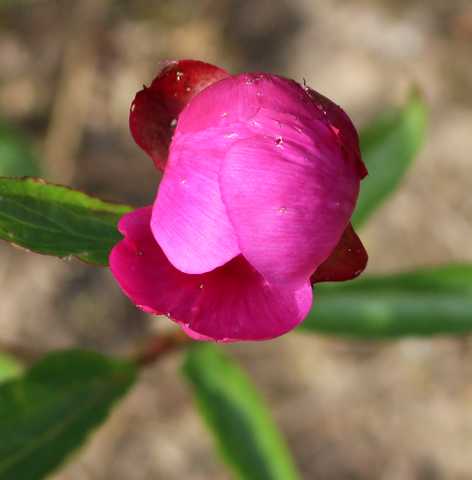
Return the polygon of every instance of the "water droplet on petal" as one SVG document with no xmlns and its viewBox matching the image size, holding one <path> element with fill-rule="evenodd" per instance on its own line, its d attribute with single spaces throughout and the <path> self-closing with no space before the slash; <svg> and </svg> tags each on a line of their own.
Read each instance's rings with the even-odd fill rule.
<svg viewBox="0 0 472 480">
<path fill-rule="evenodd" d="M 187 181 L 185 178 L 183 179 L 181 179 L 180 182 L 181 185 L 185 185 Z"/>
<path fill-rule="evenodd" d="M 190 92 L 191 90 L 191 88 L 190 87 L 186 87 L 185 90 L 186 92 Z"/>
<path fill-rule="evenodd" d="M 224 137 L 227 138 L 234 138 L 238 137 L 238 133 L 234 132 L 230 132 L 232 133 L 225 134 Z"/>
<path fill-rule="evenodd" d="M 173 129 L 175 127 L 177 123 L 177 118 L 176 120 L 175 118 L 171 120 L 170 125 Z"/>
<path fill-rule="evenodd" d="M 202 289 L 204 288 L 204 284 L 203 283 L 199 285 L 199 288 Z"/>
<path fill-rule="evenodd" d="M 283 143 L 283 138 L 280 136 L 276 137 L 276 138 L 275 142 L 278 147 L 282 147 Z"/>
<path fill-rule="evenodd" d="M 287 211 L 287 207 L 281 207 L 278 209 L 278 213 L 283 214 L 285 214 Z"/>
<path fill-rule="evenodd" d="M 222 116 L 223 118 L 228 116 L 228 112 L 224 112 L 221 114 L 221 118 Z"/>
<path fill-rule="evenodd" d="M 183 72 L 177 71 L 176 73 L 176 77 L 177 81 L 180 81 L 184 75 Z"/>
<path fill-rule="evenodd" d="M 143 256 L 144 254 L 144 252 L 140 250 L 137 250 L 136 254 L 138 255 L 136 256 Z"/>
</svg>

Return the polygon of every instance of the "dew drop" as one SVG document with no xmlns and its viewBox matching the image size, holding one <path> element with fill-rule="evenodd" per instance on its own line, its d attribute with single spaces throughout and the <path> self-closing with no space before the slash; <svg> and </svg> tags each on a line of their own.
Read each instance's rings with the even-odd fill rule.
<svg viewBox="0 0 472 480">
<path fill-rule="evenodd" d="M 332 125 L 330 125 L 330 128 L 336 136 L 340 136 L 339 135 L 340 130 L 334 126 Z"/>
<path fill-rule="evenodd" d="M 221 114 L 221 118 L 222 117 L 224 118 L 228 116 L 228 112 L 224 112 Z"/>
<path fill-rule="evenodd" d="M 238 133 L 234 132 L 226 134 L 223 136 L 226 138 L 234 138 L 238 137 Z"/>
<path fill-rule="evenodd" d="M 143 256 L 144 254 L 145 253 L 141 250 L 139 250 L 136 252 L 137 256 Z"/>
<path fill-rule="evenodd" d="M 176 77 L 177 81 L 180 81 L 184 75 L 183 72 L 177 71 L 176 73 Z"/>
<path fill-rule="evenodd" d="M 287 211 L 287 207 L 281 207 L 278 209 L 278 213 L 283 214 L 285 214 Z"/>
<path fill-rule="evenodd" d="M 278 147 L 282 147 L 283 143 L 283 138 L 280 136 L 276 137 L 276 138 L 275 142 Z"/>
<path fill-rule="evenodd" d="M 173 118 L 175 119 L 172 119 L 170 123 L 170 127 L 174 128 L 175 127 L 177 123 L 177 119 Z"/>
<path fill-rule="evenodd" d="M 187 181 L 185 178 L 183 179 L 181 179 L 180 182 L 181 185 L 185 185 Z"/>
<path fill-rule="evenodd" d="M 204 288 L 204 284 L 203 283 L 199 285 L 199 288 L 202 289 Z"/>
<path fill-rule="evenodd" d="M 191 90 L 191 88 L 190 87 L 186 87 L 185 90 L 186 92 L 190 92 Z"/>
</svg>

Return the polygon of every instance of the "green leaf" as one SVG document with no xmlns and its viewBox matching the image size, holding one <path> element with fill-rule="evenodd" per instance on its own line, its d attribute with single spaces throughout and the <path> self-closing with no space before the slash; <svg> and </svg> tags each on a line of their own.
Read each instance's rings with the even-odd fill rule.
<svg viewBox="0 0 472 480">
<path fill-rule="evenodd" d="M 424 102 L 418 93 L 414 90 L 405 105 L 401 108 L 394 109 L 382 115 L 375 121 L 360 132 L 360 143 L 363 159 L 370 173 L 361 183 L 361 187 L 356 209 L 352 218 L 352 222 L 355 227 L 361 226 L 384 201 L 388 198 L 398 185 L 424 142 L 426 123 L 426 110 Z"/>
<path fill-rule="evenodd" d="M 37 176 L 40 174 L 39 161 L 30 141 L 20 132 L 2 121 L 0 121 L 0 176 Z"/>
<path fill-rule="evenodd" d="M 299 478 L 288 450 L 260 397 L 248 379 L 238 366 L 215 346 L 210 344 L 198 344 L 188 350 L 183 370 L 193 388 L 197 407 L 214 435 L 219 452 L 241 480 L 290 480 Z"/>
<path fill-rule="evenodd" d="M 110 249 L 122 238 L 116 228 L 117 222 L 123 214 L 131 210 L 129 206 L 110 204 L 89 196 L 81 192 L 72 190 L 66 187 L 48 184 L 41 180 L 32 178 L 15 179 L 7 178 L 0 178 L 0 238 L 35 252 L 62 257 L 75 256 L 82 260 L 99 265 L 107 265 Z"/>
<path fill-rule="evenodd" d="M 51 353 L 37 363 L 21 377 L 4 383 L 0 385 L 0 480 L 33 480 L 40 479 L 60 465 L 68 455 L 81 445 L 89 434 L 105 420 L 116 401 L 123 397 L 135 380 L 136 374 L 135 367 L 128 362 L 109 359 L 96 353 L 74 350 Z"/>
<path fill-rule="evenodd" d="M 22 369 L 21 365 L 11 356 L 0 352 L 0 383 L 17 376 L 21 373 Z"/>
<path fill-rule="evenodd" d="M 461 334 L 472 331 L 472 265 L 451 265 L 386 276 L 366 276 L 350 282 L 335 284 L 318 284 L 315 289 L 314 306 L 309 316 L 300 327 L 301 331 L 365 338 L 388 338 L 406 336 L 428 336 L 442 334 Z"/>
</svg>

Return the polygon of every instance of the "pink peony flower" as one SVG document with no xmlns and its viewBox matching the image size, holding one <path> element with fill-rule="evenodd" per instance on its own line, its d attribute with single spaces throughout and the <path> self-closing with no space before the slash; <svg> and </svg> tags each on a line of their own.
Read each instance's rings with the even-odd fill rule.
<svg viewBox="0 0 472 480">
<path fill-rule="evenodd" d="M 170 62 L 150 85 L 138 93 L 131 107 L 130 128 L 135 140 L 151 157 L 163 175 L 154 204 L 125 215 L 118 225 L 124 237 L 112 250 L 110 258 L 111 270 L 123 290 L 137 306 L 148 312 L 166 315 L 177 323 L 193 338 L 223 341 L 258 340 L 274 338 L 291 330 L 304 320 L 312 305 L 312 284 L 316 282 L 346 280 L 355 277 L 366 267 L 367 254 L 349 222 L 358 196 L 360 181 L 367 173 L 361 158 L 356 130 L 342 109 L 318 93 L 291 80 L 265 73 L 230 75 L 220 68 L 197 61 Z"/>
</svg>

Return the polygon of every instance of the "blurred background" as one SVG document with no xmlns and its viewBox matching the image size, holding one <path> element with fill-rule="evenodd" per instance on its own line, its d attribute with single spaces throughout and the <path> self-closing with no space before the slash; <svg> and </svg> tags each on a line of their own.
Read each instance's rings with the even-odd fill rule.
<svg viewBox="0 0 472 480">
<path fill-rule="evenodd" d="M 257 0 L 133 0 L 0 0 L 0 132 L 15 125 L 37 153 L 23 173 L 34 173 L 39 167 L 46 180 L 68 184 L 103 198 L 139 206 L 152 202 L 159 177 L 150 160 L 132 141 L 127 125 L 129 105 L 136 91 L 153 79 L 163 59 L 196 58 L 220 65 L 232 72 L 265 70 L 306 82 L 344 107 L 359 127 L 391 105 L 403 100 L 412 81 L 421 88 L 429 105 L 430 117 L 427 144 L 399 190 L 360 233 L 370 255 L 369 272 L 392 272 L 416 266 L 472 260 L 472 3 L 468 0 Z M 275 341 L 227 347 L 247 369 L 265 396 L 306 479 L 417 479 L 472 479 L 472 344 L 469 338 L 375 342 L 346 341 L 294 333 Z M 43 349 L 77 345 L 113 352 L 124 352 L 158 327 L 159 322 L 136 310 L 121 293 L 107 270 L 31 254 L 0 244 L 0 343 L 15 342 Z M 136 480 L 159 479 L 217 480 L 230 478 L 213 450 L 210 437 L 192 407 L 189 391 L 178 373 L 180 357 L 175 354 L 145 372 L 138 386 L 114 412 L 110 421 L 54 480 L 97 479 Z"/>
</svg>

